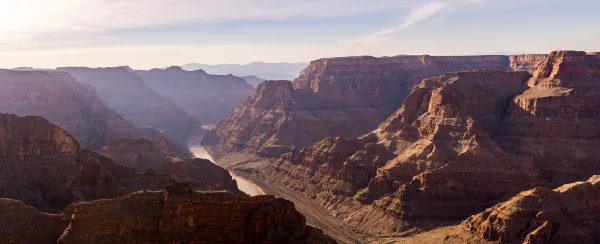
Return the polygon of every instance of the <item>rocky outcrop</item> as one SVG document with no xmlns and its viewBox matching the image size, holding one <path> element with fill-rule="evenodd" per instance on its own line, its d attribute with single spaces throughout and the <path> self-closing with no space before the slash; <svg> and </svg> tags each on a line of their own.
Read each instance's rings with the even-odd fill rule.
<svg viewBox="0 0 600 244">
<path fill-rule="evenodd" d="M 583 180 L 600 173 L 600 156 L 595 149 L 599 145 L 600 127 L 597 118 L 600 101 L 600 59 L 595 55 L 572 51 L 556 51 L 531 74 L 527 72 L 510 72 L 487 70 L 449 73 L 444 76 L 426 79 L 413 89 L 400 108 L 375 130 L 357 139 L 327 138 L 305 149 L 295 150 L 250 171 L 272 184 L 284 185 L 304 194 L 325 206 L 348 224 L 373 232 L 405 231 L 414 228 L 432 228 L 444 221 L 461 220 L 509 198 L 521 191 L 537 187 L 556 187 L 566 183 Z"/>
<path fill-rule="evenodd" d="M 426 56 L 400 56 L 379 58 L 369 57 L 354 57 L 321 59 L 312 62 L 293 83 L 285 81 L 268 81 L 259 85 L 254 96 L 250 97 L 211 130 L 203 143 L 214 156 L 244 151 L 267 157 L 277 156 L 294 148 L 307 147 L 316 142 L 327 137 L 355 138 L 374 129 L 394 111 L 399 108 L 413 86 L 425 78 L 442 75 L 447 72 L 481 69 L 510 70 L 515 69 L 526 70 L 530 69 L 543 59 L 543 55 L 517 56 L 484 56 L 440 57 L 424 55 Z"/>
<path fill-rule="evenodd" d="M 79 82 L 67 73 L 55 71 L 24 71 L 0 70 L 0 83 L 3 87 L 0 91 L 0 111 L 24 116 L 31 115 L 41 116 L 64 129 L 76 138 L 84 148 L 96 150 L 111 143 L 118 138 L 145 138 L 151 140 L 160 149 L 169 151 L 181 156 L 190 155 L 189 150 L 182 145 L 171 141 L 158 131 L 151 129 L 142 129 L 136 126 L 105 106 L 94 89 L 87 85 Z"/>
<path fill-rule="evenodd" d="M 587 181 L 567 184 L 553 190 L 545 188 L 537 188 L 519 193 L 518 195 L 505 202 L 500 203 L 484 211 L 469 218 L 462 223 L 459 230 L 445 241 L 452 243 L 485 243 L 489 242 L 498 243 L 525 243 L 529 244 L 540 243 L 600 243 L 600 233 L 596 230 L 600 229 L 600 176 L 594 176 Z"/>
<path fill-rule="evenodd" d="M 332 239 L 323 234 L 320 230 L 307 226 L 304 217 L 295 210 L 292 202 L 270 196 L 260 196 L 254 197 L 236 196 L 226 192 L 193 192 L 191 186 L 184 184 L 168 185 L 165 191 L 154 192 L 142 191 L 118 199 L 94 201 L 74 204 L 60 215 L 55 215 L 40 213 L 18 201 L 0 198 L 0 207 L 3 213 L 0 217 L 2 226 L 0 240 L 4 243 L 336 243 Z"/>
<path fill-rule="evenodd" d="M 147 172 L 149 171 L 169 175 L 182 182 L 192 182 L 196 188 L 207 190 L 226 190 L 238 194 L 242 194 L 237 187 L 236 181 L 231 177 L 228 171 L 214 164 L 209 159 L 191 158 L 179 158 L 157 149 L 151 141 L 143 139 L 137 140 L 121 140 L 111 145 L 100 150 L 100 154 L 112 159 L 117 163 L 135 168 L 138 172 Z"/>
<path fill-rule="evenodd" d="M 152 128 L 160 131 L 165 134 L 168 138 L 187 146 L 188 135 L 192 130 L 197 129 L 198 122 L 187 114 L 185 111 L 144 84 L 139 76 L 132 70 L 127 67 L 97 68 L 73 67 L 66 68 L 58 68 L 57 70 L 69 73 L 80 82 L 90 85 L 96 89 L 101 100 L 109 107 L 137 126 L 144 128 Z"/>
<path fill-rule="evenodd" d="M 55 125 L 40 117 L 34 116 L 23 117 L 7 114 L 0 114 L 0 197 L 22 200 L 27 204 L 45 212 L 61 212 L 69 203 L 99 199 L 119 197 L 131 192 L 143 189 L 161 189 L 177 180 L 167 175 L 151 173 L 137 174 L 134 169 L 120 165 L 89 150 L 81 149 L 77 140 L 68 133 Z"/>
<path fill-rule="evenodd" d="M 229 112 L 240 104 L 250 95 L 254 92 L 254 88 L 247 83 L 241 78 L 230 75 L 212 75 L 208 74 L 202 70 L 190 71 L 185 71 L 179 67 L 171 67 L 164 69 L 154 69 L 147 71 L 136 71 L 146 85 L 160 93 L 164 97 L 172 101 L 178 106 L 182 108 L 190 115 L 196 119 L 202 124 L 211 124 L 215 123 L 226 116 Z"/>
</svg>

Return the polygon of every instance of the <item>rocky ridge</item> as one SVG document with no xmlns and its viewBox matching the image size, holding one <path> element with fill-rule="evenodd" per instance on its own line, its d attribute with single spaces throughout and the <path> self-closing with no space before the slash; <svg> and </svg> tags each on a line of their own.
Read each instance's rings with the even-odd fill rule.
<svg viewBox="0 0 600 244">
<path fill-rule="evenodd" d="M 44 212 L 58 213 L 63 211 L 69 203 L 120 197 L 139 190 L 158 190 L 181 179 L 165 174 L 161 174 L 151 171 L 140 174 L 133 168 L 117 164 L 112 160 L 87 149 L 82 149 L 76 139 L 67 132 L 57 126 L 38 116 L 21 117 L 9 114 L 0 114 L 0 197 L 9 198 L 19 200 Z M 202 189 L 237 190 L 230 187 L 236 183 L 228 175 L 219 178 L 220 182 L 207 182 L 219 176 L 210 171 L 227 172 L 223 169 L 212 166 L 202 168 L 208 171 L 203 174 L 212 175 L 203 179 L 198 178 L 191 182 L 196 189 Z"/>
<path fill-rule="evenodd" d="M 56 70 L 68 73 L 80 82 L 90 85 L 96 89 L 101 100 L 109 107 L 137 126 L 144 128 L 152 128 L 160 131 L 170 139 L 178 142 L 183 145 L 187 145 L 190 133 L 194 130 L 199 129 L 198 121 L 191 117 L 184 111 L 169 100 L 161 96 L 159 93 L 145 85 L 141 78 L 137 75 L 128 67 L 95 68 L 77 67 L 63 67 Z"/>
<path fill-rule="evenodd" d="M 0 83 L 4 87 L 0 93 L 0 112 L 17 114 L 21 116 L 34 115 L 41 116 L 66 130 L 78 140 L 84 148 L 96 150 L 110 144 L 119 138 L 145 138 L 151 140 L 159 148 L 176 154 L 180 156 L 190 155 L 189 150 L 181 144 L 169 140 L 161 133 L 152 129 L 141 129 L 123 118 L 112 110 L 105 106 L 94 89 L 87 85 L 79 82 L 67 73 L 55 71 L 26 71 L 0 70 Z"/>
<path fill-rule="evenodd" d="M 8 199 L 0 199 L 0 207 L 4 214 L 0 216 L 0 223 L 9 223 L 10 228 L 1 228 L 0 242 L 7 243 L 208 243 L 336 243 L 320 231 L 306 225 L 304 217 L 295 210 L 292 202 L 270 196 L 260 196 L 254 197 L 236 196 L 226 192 L 194 192 L 188 184 L 178 183 L 167 186 L 165 191 L 140 191 L 118 199 L 103 200 L 72 204 L 62 214 L 45 214 L 27 206 L 21 202 Z M 35 229 L 34 233 L 27 232 Z"/>
<path fill-rule="evenodd" d="M 215 123 L 226 116 L 228 112 L 240 104 L 250 95 L 254 92 L 254 88 L 241 78 L 230 75 L 212 75 L 208 74 L 202 70 L 190 71 L 186 71 L 178 67 L 171 67 L 164 69 L 154 69 L 147 71 L 136 71 L 146 85 L 160 93 L 164 97 L 170 100 L 183 109 L 202 124 L 211 124 Z"/>
<path fill-rule="evenodd" d="M 265 81 L 257 87 L 256 93 L 222 120 L 208 134 L 203 144 L 215 157 L 238 152 L 250 152 L 265 157 L 276 157 L 295 148 L 306 147 L 326 137 L 356 138 L 374 129 L 400 107 L 411 88 L 425 78 L 441 75 L 448 72 L 478 69 L 513 70 L 513 69 L 531 71 L 541 62 L 546 55 L 484 56 L 441 57 L 425 55 L 421 56 L 401 56 L 378 58 L 365 56 L 361 57 L 331 58 L 313 61 L 294 82 L 284 81 Z"/>
<path fill-rule="evenodd" d="M 447 238 L 447 243 L 525 243 L 529 244 L 540 243 L 600 243 L 600 235 L 597 231 L 600 227 L 600 176 L 596 175 L 586 181 L 567 184 L 553 190 L 545 188 L 536 188 L 522 192 L 509 200 L 498 204 L 484 211 L 469 218 L 462 223 L 459 230 Z"/>
<path fill-rule="evenodd" d="M 600 166 L 596 163 L 600 158 L 597 152 L 600 125 L 597 120 L 600 89 L 600 58 L 595 55 L 572 51 L 558 51 L 553 53 L 532 73 L 485 70 L 449 73 L 443 76 L 426 79 L 413 88 L 401 107 L 375 130 L 357 139 L 327 138 L 305 149 L 297 149 L 257 168 L 245 169 L 240 166 L 238 170 L 254 173 L 269 183 L 283 185 L 302 193 L 328 208 L 347 224 L 374 233 L 406 231 L 415 228 L 425 229 L 434 227 L 445 221 L 461 220 L 509 198 L 521 191 L 537 187 L 556 187 L 567 183 L 585 179 L 600 172 Z"/>
</svg>

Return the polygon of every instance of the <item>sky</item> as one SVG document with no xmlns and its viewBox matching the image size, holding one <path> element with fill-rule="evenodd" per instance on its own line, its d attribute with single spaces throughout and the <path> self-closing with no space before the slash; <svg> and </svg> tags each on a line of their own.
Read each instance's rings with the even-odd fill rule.
<svg viewBox="0 0 600 244">
<path fill-rule="evenodd" d="M 51 0 L 0 0 L 0 68 L 23 67 L 50 68 L 62 66 L 79 66 L 102 67 L 128 65 L 134 68 L 145 69 L 190 63 L 203 63 L 207 64 L 263 62 L 305 62 L 321 58 L 359 55 L 388 56 L 403 54 L 456 55 L 522 53 L 547 53 L 553 50 L 571 50 L 600 51 L 600 1 L 596 0 Z"/>
</svg>

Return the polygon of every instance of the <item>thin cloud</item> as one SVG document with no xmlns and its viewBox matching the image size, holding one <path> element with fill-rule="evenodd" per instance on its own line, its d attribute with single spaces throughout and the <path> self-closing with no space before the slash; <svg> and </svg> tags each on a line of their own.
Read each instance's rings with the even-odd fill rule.
<svg viewBox="0 0 600 244">
<path fill-rule="evenodd" d="M 438 14 L 451 6 L 451 0 L 446 1 L 440 1 L 430 2 L 412 9 L 400 24 L 394 27 L 382 29 L 355 39 L 342 41 L 342 43 L 348 43 L 369 46 L 381 44 L 383 42 L 390 39 L 392 34 L 407 28 L 415 24 Z M 463 2 L 459 1 L 454 1 L 455 4 L 472 4 L 484 2 L 486 0 L 467 0 Z"/>
<path fill-rule="evenodd" d="M 101 32 L 116 29 L 192 23 L 207 23 L 225 21 L 249 19 L 325 18 L 340 16 L 348 16 L 391 9 L 399 9 L 411 8 L 414 3 L 410 0 L 288 0 L 284 1 L 278 0 L 118 0 L 88 0 L 82 1 L 60 0 L 0 0 L 0 41 L 13 41 L 17 42 L 29 40 L 41 35 L 50 35 L 58 33 L 88 32 Z"/>
</svg>

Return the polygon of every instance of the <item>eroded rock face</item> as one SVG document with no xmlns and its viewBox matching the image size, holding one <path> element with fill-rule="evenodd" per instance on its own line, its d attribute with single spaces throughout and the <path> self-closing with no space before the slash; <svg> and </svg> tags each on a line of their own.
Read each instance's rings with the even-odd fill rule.
<svg viewBox="0 0 600 244">
<path fill-rule="evenodd" d="M 267 81 L 258 86 L 256 94 L 248 99 L 214 127 L 203 143 L 214 156 L 243 151 L 257 153 L 261 156 L 272 157 L 299 147 L 306 147 L 326 137 L 356 138 L 374 129 L 394 111 L 399 108 L 413 86 L 425 78 L 442 75 L 447 72 L 480 69 L 511 70 L 511 69 L 530 70 L 543 59 L 544 55 L 536 56 L 485 56 L 439 57 L 427 56 L 401 56 L 381 58 L 367 57 L 356 57 L 321 59 L 312 62 L 293 83 L 285 81 Z"/>
<path fill-rule="evenodd" d="M 143 189 L 161 189 L 165 186 L 176 181 L 173 177 L 163 174 L 137 174 L 134 169 L 117 164 L 111 160 L 86 149 L 81 149 L 77 140 L 68 133 L 57 126 L 38 116 L 21 117 L 9 114 L 0 114 L 0 197 L 22 200 L 27 204 L 45 212 L 61 212 L 69 203 L 99 199 L 119 197 L 131 192 Z"/>
<path fill-rule="evenodd" d="M 153 128 L 162 132 L 169 138 L 186 146 L 189 134 L 192 130 L 197 129 L 197 121 L 191 117 L 184 111 L 169 100 L 163 97 L 157 92 L 145 85 L 140 77 L 127 67 L 97 68 L 73 67 L 66 68 L 58 68 L 57 70 L 66 72 L 73 76 L 80 82 L 85 83 L 95 88 L 98 92 L 99 96 L 106 105 L 121 115 L 126 119 L 143 128 Z"/>
<path fill-rule="evenodd" d="M 472 243 L 482 243 L 486 241 L 501 243 L 525 243 L 529 244 L 540 243 L 600 243 L 600 233 L 596 230 L 600 229 L 600 176 L 594 176 L 587 181 L 567 184 L 553 190 L 545 188 L 537 188 L 519 193 L 518 195 L 505 202 L 500 203 L 488 209 L 465 220 L 461 225 L 461 229 L 446 241 L 450 242 L 463 243 L 468 240 Z"/>
<path fill-rule="evenodd" d="M 172 101 L 178 106 L 182 108 L 190 115 L 196 119 L 202 124 L 211 124 L 215 123 L 226 116 L 229 112 L 240 104 L 250 95 L 254 92 L 254 88 L 241 78 L 230 75 L 212 75 L 208 74 L 202 70 L 190 71 L 186 71 L 177 66 L 164 69 L 154 69 L 147 71 L 136 71 L 146 85 L 160 93 L 164 97 Z"/>
<path fill-rule="evenodd" d="M 347 223 L 374 232 L 405 231 L 415 227 L 431 228 L 443 221 L 464 219 L 522 191 L 536 187 L 556 187 L 569 182 L 586 179 L 595 174 L 600 174 L 600 155 L 597 151 L 600 124 L 597 119 L 600 97 L 597 91 L 600 87 L 600 59 L 595 55 L 572 51 L 558 51 L 550 54 L 548 59 L 540 65 L 532 75 L 527 72 L 510 72 L 487 70 L 449 73 L 444 76 L 426 79 L 413 89 L 400 108 L 374 131 L 357 139 L 327 138 L 305 149 L 291 151 L 253 171 L 270 183 L 284 185 L 305 194 L 328 208 Z"/>
<path fill-rule="evenodd" d="M 112 110 L 105 106 L 94 89 L 87 85 L 79 82 L 67 73 L 55 71 L 26 71 L 0 70 L 0 83 L 3 87 L 0 91 L 0 111 L 15 114 L 22 116 L 33 115 L 41 116 L 64 129 L 72 135 L 81 143 L 82 147 L 97 150 L 119 138 L 145 138 L 151 140 L 160 149 L 169 151 L 181 156 L 190 154 L 189 150 L 181 144 L 169 140 L 161 133 L 152 129 L 141 129 L 123 118 Z"/>
<path fill-rule="evenodd" d="M 3 213 L 0 217 L 2 225 L 0 240 L 4 243 L 336 243 L 332 239 L 323 234 L 320 230 L 307 226 L 304 217 L 295 210 L 293 203 L 286 200 L 269 196 L 246 197 L 224 192 L 193 192 L 190 185 L 180 183 L 168 186 L 166 190 L 157 192 L 140 191 L 118 199 L 94 201 L 70 205 L 64 213 L 57 215 L 45 214 L 27 206 L 21 202 L 8 199 L 0 199 L 0 209 Z"/>
<path fill-rule="evenodd" d="M 237 194 L 241 194 L 234 179 L 233 180 L 228 171 L 206 159 L 194 158 L 179 158 L 157 149 L 151 141 L 144 139 L 138 140 L 121 140 L 100 150 L 100 154 L 112 159 L 117 163 L 135 168 L 139 172 L 152 172 L 169 175 L 182 182 L 192 182 L 195 188 L 205 190 L 227 190 Z"/>
</svg>

